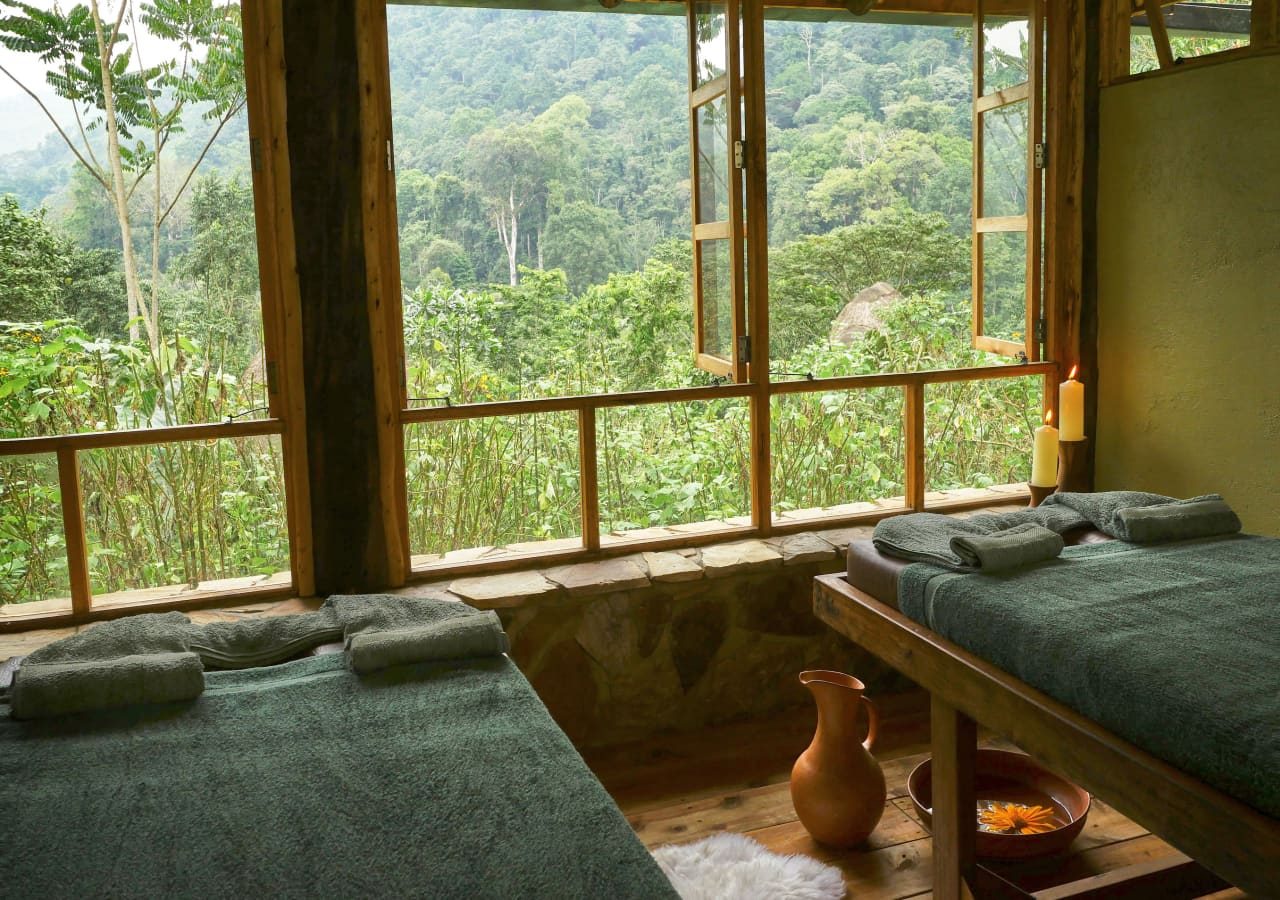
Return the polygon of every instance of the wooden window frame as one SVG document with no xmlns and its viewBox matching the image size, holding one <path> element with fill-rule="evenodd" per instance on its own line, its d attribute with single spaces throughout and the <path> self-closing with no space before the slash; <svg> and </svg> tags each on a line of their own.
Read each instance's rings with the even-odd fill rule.
<svg viewBox="0 0 1280 900">
<path fill-rule="evenodd" d="M 1028 38 L 1028 81 L 987 93 L 984 85 L 986 50 L 984 23 L 990 0 L 977 0 L 973 20 L 973 111 L 972 286 L 972 345 L 978 350 L 1037 362 L 1042 358 L 1041 338 L 1036 325 L 1042 319 L 1043 195 L 1043 167 L 1037 163 L 1037 149 L 1044 146 L 1044 115 L 1045 97 L 1043 87 L 1045 23 L 1044 0 L 1027 0 Z M 1027 103 L 1026 208 L 1022 215 L 992 217 L 985 215 L 985 116 L 1020 104 Z M 1023 342 L 1018 342 L 985 334 L 985 241 L 988 234 L 1023 232 L 1026 239 Z"/>
<path fill-rule="evenodd" d="M 1196 57 L 1174 58 L 1162 10 L 1179 0 L 1101 0 L 1100 21 L 1100 52 L 1099 83 L 1103 87 L 1191 70 L 1207 65 L 1213 65 L 1256 56 L 1280 53 L 1280 0 L 1252 0 L 1249 44 Z M 1147 72 L 1131 73 L 1131 37 L 1134 16 L 1148 16 L 1160 67 Z"/>
</svg>

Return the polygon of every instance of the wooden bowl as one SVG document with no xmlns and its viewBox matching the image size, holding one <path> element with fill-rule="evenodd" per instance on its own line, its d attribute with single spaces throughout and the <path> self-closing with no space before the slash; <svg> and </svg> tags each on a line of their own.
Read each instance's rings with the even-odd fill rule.
<svg viewBox="0 0 1280 900">
<path fill-rule="evenodd" d="M 1086 791 L 1045 769 L 1024 753 L 984 748 L 979 748 L 975 759 L 975 789 L 979 810 L 994 801 L 1051 807 L 1062 824 L 1050 831 L 1034 834 L 993 833 L 979 829 L 975 809 L 976 855 L 991 859 L 1019 859 L 1051 854 L 1064 850 L 1083 829 L 1092 799 Z M 926 759 L 913 770 L 908 779 L 908 791 L 917 812 L 926 826 L 931 828 L 932 790 L 932 759 Z"/>
</svg>

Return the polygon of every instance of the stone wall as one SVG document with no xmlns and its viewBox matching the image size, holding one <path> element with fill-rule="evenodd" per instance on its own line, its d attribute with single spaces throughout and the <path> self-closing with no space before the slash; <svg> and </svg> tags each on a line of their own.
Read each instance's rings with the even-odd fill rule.
<svg viewBox="0 0 1280 900">
<path fill-rule="evenodd" d="M 851 540 L 871 537 L 870 526 L 800 534 L 765 541 L 749 540 L 695 549 L 641 554 L 544 570 L 459 579 L 450 583 L 406 588 L 403 592 L 462 599 L 478 607 L 497 609 L 510 635 L 513 656 L 563 729 L 579 747 L 602 746 L 640 738 L 662 731 L 691 729 L 737 719 L 764 717 L 809 701 L 796 676 L 805 668 L 831 668 L 857 675 L 877 694 L 909 689 L 912 684 L 819 622 L 810 609 L 814 576 L 844 570 L 844 549 Z"/>
</svg>

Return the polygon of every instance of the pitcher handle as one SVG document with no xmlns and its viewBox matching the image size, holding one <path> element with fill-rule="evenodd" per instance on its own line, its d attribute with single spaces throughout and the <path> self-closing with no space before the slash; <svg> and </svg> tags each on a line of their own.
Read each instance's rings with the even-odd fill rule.
<svg viewBox="0 0 1280 900">
<path fill-rule="evenodd" d="M 878 728 L 878 711 L 875 705 L 869 698 L 864 695 L 861 699 L 866 704 L 868 723 L 867 736 L 863 743 L 863 747 L 870 753 L 872 750 L 876 739 Z"/>
</svg>

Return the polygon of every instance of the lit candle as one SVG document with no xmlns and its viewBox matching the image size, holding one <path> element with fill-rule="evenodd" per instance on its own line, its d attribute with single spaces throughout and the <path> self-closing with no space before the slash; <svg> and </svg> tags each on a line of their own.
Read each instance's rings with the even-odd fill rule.
<svg viewBox="0 0 1280 900">
<path fill-rule="evenodd" d="M 1051 487 L 1056 485 L 1059 435 L 1058 429 L 1052 426 L 1052 409 L 1045 414 L 1045 424 L 1035 429 L 1033 451 L 1031 485 L 1039 487 Z"/>
<path fill-rule="evenodd" d="M 1060 384 L 1059 395 L 1059 404 L 1061 428 L 1061 441 L 1080 441 L 1084 439 L 1084 386 L 1075 379 L 1079 367 L 1074 365 L 1066 381 Z"/>
</svg>

